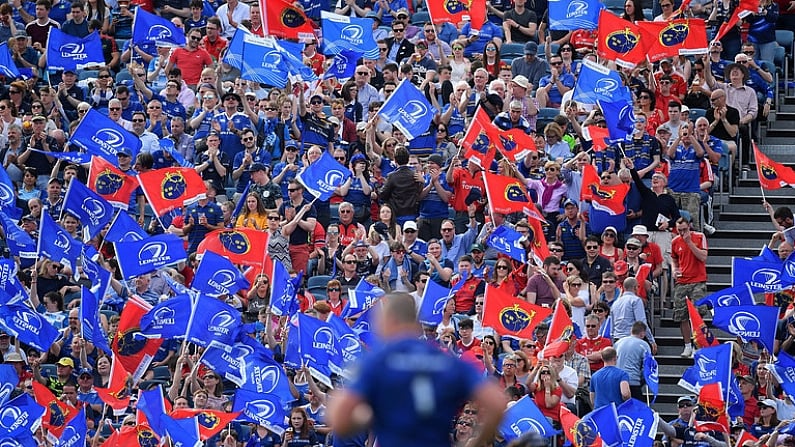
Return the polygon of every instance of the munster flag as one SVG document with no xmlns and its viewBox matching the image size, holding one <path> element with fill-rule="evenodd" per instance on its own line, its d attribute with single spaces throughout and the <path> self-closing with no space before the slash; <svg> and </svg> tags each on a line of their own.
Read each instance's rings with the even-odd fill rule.
<svg viewBox="0 0 795 447">
<path fill-rule="evenodd" d="M 175 167 L 152 170 L 138 175 L 140 185 L 150 205 L 157 216 L 161 216 L 175 209 L 179 209 L 196 201 L 200 195 L 206 194 L 207 189 L 200 175 L 192 168 Z"/>
<path fill-rule="evenodd" d="M 597 53 L 600 58 L 615 61 L 620 67 L 633 68 L 646 59 L 646 46 L 641 38 L 641 32 L 639 27 L 633 23 L 619 17 L 605 9 L 600 12 L 598 27 L 597 46 Z"/>
<path fill-rule="evenodd" d="M 201 254 L 208 250 L 212 251 L 229 259 L 232 263 L 253 266 L 261 266 L 264 262 L 264 256 L 267 250 L 268 242 L 268 233 L 248 228 L 240 228 L 236 229 L 223 229 L 215 230 L 207 234 L 204 239 L 199 245 L 196 253 Z"/>
<path fill-rule="evenodd" d="M 185 408 L 172 411 L 170 416 L 175 419 L 180 419 L 196 417 L 198 422 L 199 428 L 200 440 L 205 441 L 219 432 L 239 416 L 242 412 L 236 412 L 230 413 L 222 411 L 206 409 L 197 409 Z"/>
<path fill-rule="evenodd" d="M 140 332 L 140 319 L 153 307 L 134 294 L 127 302 L 122 311 L 118 329 L 111 346 L 115 359 L 119 360 L 125 371 L 133 371 L 133 381 L 137 382 L 142 377 L 162 343 L 161 339 L 148 339 L 136 337 Z"/>
<path fill-rule="evenodd" d="M 696 431 L 708 431 L 715 430 L 727 433 L 729 432 L 729 424 L 726 405 L 721 384 L 716 382 L 704 385 L 699 392 L 698 401 L 698 409 L 696 415 Z"/>
<path fill-rule="evenodd" d="M 711 332 L 710 330 L 704 322 L 701 316 L 695 306 L 688 297 L 686 301 L 692 329 L 692 337 L 694 342 L 698 348 L 716 346 L 720 343 Z"/>
<path fill-rule="evenodd" d="M 535 210 L 535 206 L 528 194 L 526 188 L 519 179 L 502 175 L 492 174 L 487 169 L 484 173 L 484 181 L 490 209 L 492 213 L 509 214 L 517 212 L 531 213 Z"/>
<path fill-rule="evenodd" d="M 755 142 L 753 144 L 756 163 L 759 181 L 763 189 L 770 190 L 778 189 L 785 186 L 795 187 L 795 171 L 791 168 L 787 167 L 782 164 L 773 161 L 760 151 Z"/>
<path fill-rule="evenodd" d="M 56 439 L 60 438 L 67 424 L 71 419 L 77 413 L 77 409 L 56 398 L 49 388 L 35 380 L 32 382 L 34 398 L 38 404 L 45 408 L 45 412 L 42 418 L 42 427 L 48 430 L 48 436 Z"/>
<path fill-rule="evenodd" d="M 593 165 L 585 165 L 583 168 L 581 194 L 581 200 L 590 200 L 593 207 L 612 215 L 618 215 L 625 212 L 624 200 L 629 190 L 629 185 L 623 183 L 619 185 L 610 186 L 601 184 L 601 180 Z"/>
<path fill-rule="evenodd" d="M 101 196 L 110 203 L 115 206 L 127 210 L 131 195 L 138 186 L 138 180 L 133 176 L 125 174 L 114 165 L 101 157 L 95 156 L 92 159 L 89 176 L 88 183 L 89 188 Z"/>
<path fill-rule="evenodd" d="M 439 24 L 448 22 L 456 26 L 463 21 L 469 21 L 473 29 L 480 29 L 484 23 L 486 18 L 486 0 L 439 0 L 427 2 L 428 11 L 434 24 Z"/>
<path fill-rule="evenodd" d="M 531 152 L 538 152 L 535 143 L 532 137 L 520 129 L 511 129 L 509 130 L 500 132 L 497 148 L 506 158 L 515 163 L 520 162 Z"/>
<path fill-rule="evenodd" d="M 303 41 L 309 41 L 315 38 L 312 20 L 307 17 L 303 11 L 286 0 L 260 0 L 259 5 L 263 15 L 262 20 L 263 29 L 265 36 L 270 35 L 282 38 L 297 39 Z"/>
<path fill-rule="evenodd" d="M 708 49 L 706 26 L 703 19 L 678 19 L 665 22 L 654 22 L 644 21 L 637 23 L 641 30 L 643 40 L 648 43 L 646 47 L 648 58 L 652 63 L 668 57 L 676 57 L 680 55 L 689 55 L 706 53 Z"/>
<path fill-rule="evenodd" d="M 130 394 L 128 384 L 129 374 L 122 365 L 117 356 L 114 355 L 110 373 L 110 381 L 107 388 L 95 387 L 97 393 L 103 402 L 110 406 L 114 411 L 114 413 L 123 414 L 129 405 L 130 399 Z"/>
<path fill-rule="evenodd" d="M 496 153 L 496 146 L 500 140 L 500 130 L 494 126 L 485 111 L 479 107 L 471 124 L 462 141 L 462 145 L 466 150 L 464 157 L 470 161 L 475 163 L 485 170 L 489 169 Z"/>
<path fill-rule="evenodd" d="M 534 255 L 542 260 L 546 259 L 550 255 L 550 252 L 547 243 L 542 224 L 542 221 L 535 219 L 528 219 L 528 223 L 530 224 L 530 231 L 527 236 L 529 241 L 531 241 L 531 245 Z"/>
<path fill-rule="evenodd" d="M 542 307 L 514 297 L 504 291 L 492 286 L 486 286 L 485 297 L 483 326 L 494 328 L 500 335 L 509 335 L 514 337 L 532 339 L 534 328 L 551 313 L 551 309 Z"/>
<path fill-rule="evenodd" d="M 159 445 L 159 438 L 149 426 L 140 424 L 135 426 L 122 426 L 119 431 L 114 431 L 101 446 L 103 447 L 147 447 Z"/>
<path fill-rule="evenodd" d="M 569 344 L 575 340 L 574 325 L 564 305 L 559 300 L 555 306 L 549 329 L 546 344 L 542 352 L 544 358 L 556 357 L 564 354 L 569 349 Z"/>
<path fill-rule="evenodd" d="M 602 445 L 601 439 L 598 434 L 593 429 L 592 425 L 587 423 L 578 417 L 568 409 L 565 405 L 560 405 L 560 419 L 563 430 L 566 437 L 574 447 L 594 447 Z"/>
<path fill-rule="evenodd" d="M 714 41 L 719 40 L 734 27 L 736 26 L 741 19 L 758 10 L 758 2 L 753 0 L 741 0 L 739 4 L 735 9 L 731 17 L 721 25 L 713 40 Z"/>
<path fill-rule="evenodd" d="M 601 127 L 595 125 L 591 125 L 586 127 L 587 134 L 590 138 L 592 142 L 592 147 L 595 152 L 600 152 L 604 150 L 608 147 L 607 140 L 610 136 L 609 133 L 609 129 Z"/>
</svg>

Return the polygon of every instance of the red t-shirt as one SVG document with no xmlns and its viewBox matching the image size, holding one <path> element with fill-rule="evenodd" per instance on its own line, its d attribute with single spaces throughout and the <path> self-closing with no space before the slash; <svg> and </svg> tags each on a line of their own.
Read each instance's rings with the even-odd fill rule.
<svg viewBox="0 0 795 447">
<path fill-rule="evenodd" d="M 707 281 L 706 264 L 698 259 L 685 242 L 678 234 L 672 241 L 672 249 L 671 254 L 672 258 L 678 261 L 680 270 L 683 275 L 675 280 L 679 284 L 691 284 Z M 707 244 L 706 239 L 702 233 L 691 231 L 691 238 L 696 247 L 707 250 Z"/>
<path fill-rule="evenodd" d="M 545 391 L 539 386 L 533 394 L 533 399 L 535 404 L 541 411 L 544 416 L 550 418 L 554 421 L 560 423 L 560 401 L 552 408 L 546 408 Z M 559 386 L 551 391 L 551 394 L 561 397 L 562 393 L 562 389 Z"/>
<path fill-rule="evenodd" d="M 478 187 L 485 198 L 485 188 L 482 171 L 479 171 L 473 176 L 469 170 L 464 168 L 456 168 L 453 173 L 453 181 L 450 185 L 455 190 L 451 201 L 451 205 L 454 210 L 458 212 L 463 212 L 468 210 L 465 201 L 470 191 L 474 187 Z"/>
<path fill-rule="evenodd" d="M 476 347 L 480 347 L 481 345 L 481 340 L 478 339 L 473 337 L 471 344 L 467 345 L 463 344 L 462 340 L 457 340 L 456 345 L 461 352 L 463 353 L 471 350 Z"/>
<path fill-rule="evenodd" d="M 575 347 L 575 351 L 583 356 L 587 356 L 596 352 L 600 352 L 603 348 L 611 346 L 613 345 L 610 339 L 603 337 L 599 337 L 595 339 L 590 339 L 586 337 L 577 340 Z M 601 359 L 595 362 L 589 361 L 589 366 L 592 372 L 594 372 L 602 368 L 605 365 Z"/>
</svg>

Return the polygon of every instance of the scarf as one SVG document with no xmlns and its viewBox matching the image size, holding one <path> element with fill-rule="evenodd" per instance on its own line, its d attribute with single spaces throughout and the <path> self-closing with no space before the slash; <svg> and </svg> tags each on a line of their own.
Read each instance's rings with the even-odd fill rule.
<svg viewBox="0 0 795 447">
<path fill-rule="evenodd" d="M 541 179 L 541 182 L 544 187 L 544 192 L 543 190 L 541 201 L 542 209 L 545 208 L 550 201 L 555 190 L 562 185 L 562 181 L 558 180 L 553 184 L 548 184 L 545 176 L 544 178 Z"/>
</svg>

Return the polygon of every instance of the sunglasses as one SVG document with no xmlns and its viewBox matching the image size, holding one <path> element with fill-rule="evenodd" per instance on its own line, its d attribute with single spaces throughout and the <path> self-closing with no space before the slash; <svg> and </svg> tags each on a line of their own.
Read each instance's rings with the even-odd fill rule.
<svg viewBox="0 0 795 447">
<path fill-rule="evenodd" d="M 561 248 L 550 248 L 549 251 L 552 252 L 563 252 L 565 251 Z"/>
<path fill-rule="evenodd" d="M 288 192 L 294 192 L 299 191 L 299 188 L 288 188 Z"/>
<path fill-rule="evenodd" d="M 471 427 L 472 425 L 472 423 L 464 421 L 458 421 L 457 424 L 458 425 L 466 426 Z"/>
<path fill-rule="evenodd" d="M 495 269 L 500 270 L 509 270 L 509 267 L 504 265 L 498 265 L 500 266 L 496 266 Z"/>
<path fill-rule="evenodd" d="M 190 39 L 192 41 L 198 42 L 201 41 L 201 37 L 191 36 Z"/>
<path fill-rule="evenodd" d="M 141 123 L 146 121 L 143 119 L 132 119 L 131 121 L 135 123 Z"/>
<path fill-rule="evenodd" d="M 442 228 L 441 231 L 444 232 L 454 231 L 454 229 L 452 228 Z"/>
<path fill-rule="evenodd" d="M 106 79 L 112 77 L 109 75 L 99 75 L 99 78 L 102 79 Z"/>
<path fill-rule="evenodd" d="M 268 220 L 277 221 L 281 220 L 280 219 L 280 216 L 268 216 Z"/>
<path fill-rule="evenodd" d="M 629 250 L 637 250 L 641 247 L 632 245 L 628 245 L 625 247 Z"/>
<path fill-rule="evenodd" d="M 586 324 L 586 328 L 596 328 L 599 326 L 595 325 L 590 325 Z"/>
<path fill-rule="evenodd" d="M 410 229 L 408 229 L 403 231 L 405 233 L 416 233 L 416 230 Z"/>
<path fill-rule="evenodd" d="M 309 103 L 312 105 L 319 105 L 324 103 L 322 101 L 314 100 Z"/>
<path fill-rule="evenodd" d="M 275 111 L 278 109 L 271 107 L 264 107 L 266 108 L 262 108 L 266 111 Z"/>
<path fill-rule="evenodd" d="M 602 283 L 605 284 L 613 284 L 617 281 L 613 280 L 603 280 Z M 593 310 L 596 312 L 603 312 L 603 310 Z"/>
<path fill-rule="evenodd" d="M 354 264 L 358 261 L 352 260 L 347 260 L 343 262 L 346 264 Z"/>
<path fill-rule="evenodd" d="M 338 288 L 334 287 L 335 288 L 327 288 L 327 291 L 330 292 L 338 292 L 342 289 Z"/>
</svg>

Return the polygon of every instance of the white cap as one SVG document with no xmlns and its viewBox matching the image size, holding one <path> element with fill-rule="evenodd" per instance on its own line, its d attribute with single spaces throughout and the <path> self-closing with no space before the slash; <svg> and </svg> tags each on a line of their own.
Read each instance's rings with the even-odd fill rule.
<svg viewBox="0 0 795 447">
<path fill-rule="evenodd" d="M 419 230 L 415 221 L 409 220 L 410 221 L 406 221 L 403 226 L 403 231 L 410 229 L 415 231 Z"/>
</svg>

